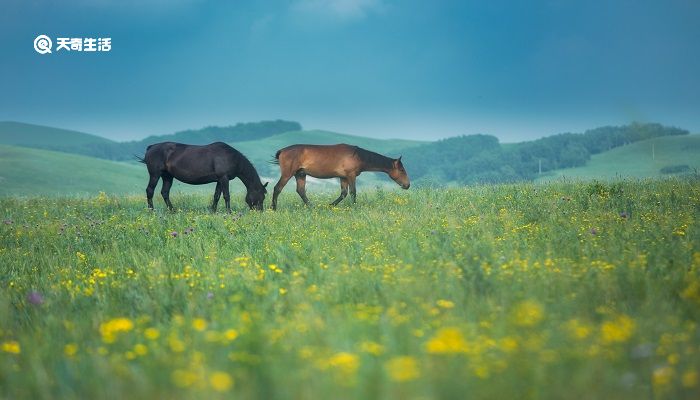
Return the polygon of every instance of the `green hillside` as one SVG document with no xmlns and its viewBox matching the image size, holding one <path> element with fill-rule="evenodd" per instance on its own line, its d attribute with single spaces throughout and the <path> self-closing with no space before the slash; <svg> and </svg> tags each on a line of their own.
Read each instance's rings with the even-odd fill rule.
<svg viewBox="0 0 700 400">
<path fill-rule="evenodd" d="M 97 194 L 101 191 L 108 193 L 142 192 L 147 182 L 147 175 L 145 168 L 127 164 L 98 159 L 90 157 L 37 149 L 0 145 L 0 195 L 52 195 L 56 194 L 67 195 Z"/>
<path fill-rule="evenodd" d="M 105 160 L 84 156 L 37 149 L 0 145 L 0 196 L 19 196 L 54 195 L 68 196 L 95 195 L 100 192 L 124 194 L 128 193 L 139 194 L 144 193 L 148 178 L 145 166 L 138 164 L 130 164 Z M 193 186 L 175 182 L 171 193 L 174 203 L 180 194 L 191 193 L 213 193 L 213 185 Z M 242 185 L 237 181 L 232 185 L 232 190 L 238 192 L 242 190 Z M 157 191 L 157 203 L 161 201 Z"/>
<path fill-rule="evenodd" d="M 7 121 L 2 121 L 0 124 L 0 144 L 33 147 L 52 147 L 81 146 L 95 144 L 102 144 L 115 143 L 110 140 L 99 136 L 94 135 L 71 130 L 62 129 L 38 125 Z"/>
<path fill-rule="evenodd" d="M 599 154 L 593 155 L 585 166 L 554 171 L 538 180 L 543 181 L 558 179 L 563 177 L 581 179 L 606 179 L 624 177 L 642 178 L 668 176 L 660 172 L 663 167 L 686 165 L 691 168 L 700 168 L 700 134 L 682 136 L 671 136 L 649 139 L 613 149 Z M 652 146 L 654 154 L 652 159 Z"/>
</svg>

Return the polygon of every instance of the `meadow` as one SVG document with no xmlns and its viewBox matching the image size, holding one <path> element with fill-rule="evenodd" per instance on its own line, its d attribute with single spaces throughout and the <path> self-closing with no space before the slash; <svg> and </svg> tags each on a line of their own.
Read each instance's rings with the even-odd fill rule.
<svg viewBox="0 0 700 400">
<path fill-rule="evenodd" d="M 0 398 L 279 398 L 401 399 L 484 398 L 700 398 L 700 184 L 692 179 L 499 185 L 458 188 L 359 192 L 356 206 L 346 201 L 335 207 L 326 206 L 336 194 L 310 194 L 314 207 L 304 208 L 292 188 L 282 193 L 279 211 L 251 212 L 243 209 L 242 194 L 233 195 L 234 213 L 208 213 L 206 195 L 172 195 L 178 212 L 168 213 L 158 197 L 155 212 L 146 211 L 144 196 L 100 195 L 87 198 L 50 197 L 0 198 Z"/>
</svg>

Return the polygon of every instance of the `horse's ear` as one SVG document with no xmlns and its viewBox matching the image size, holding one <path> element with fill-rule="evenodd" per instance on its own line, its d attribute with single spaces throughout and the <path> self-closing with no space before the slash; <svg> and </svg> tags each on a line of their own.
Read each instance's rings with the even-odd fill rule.
<svg viewBox="0 0 700 400">
<path fill-rule="evenodd" d="M 401 154 L 397 160 L 399 162 L 401 162 L 402 156 Z"/>
</svg>

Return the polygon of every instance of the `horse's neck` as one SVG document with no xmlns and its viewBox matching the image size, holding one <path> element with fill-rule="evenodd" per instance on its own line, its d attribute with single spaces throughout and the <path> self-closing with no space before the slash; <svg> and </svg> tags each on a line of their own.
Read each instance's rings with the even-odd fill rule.
<svg viewBox="0 0 700 400">
<path fill-rule="evenodd" d="M 255 188 L 258 186 L 262 186 L 259 176 L 257 172 L 251 164 L 246 164 L 241 167 L 239 174 L 239 178 L 244 185 L 245 185 L 248 190 Z"/>
<path fill-rule="evenodd" d="M 371 172 L 382 172 L 389 173 L 392 167 L 392 159 L 388 157 L 381 155 L 377 154 L 370 160 L 363 160 L 361 170 Z"/>
</svg>

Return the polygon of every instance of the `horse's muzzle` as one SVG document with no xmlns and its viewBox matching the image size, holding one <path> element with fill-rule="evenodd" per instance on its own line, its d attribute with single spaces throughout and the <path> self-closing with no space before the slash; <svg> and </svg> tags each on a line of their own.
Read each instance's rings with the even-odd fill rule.
<svg viewBox="0 0 700 400">
<path fill-rule="evenodd" d="M 400 186 L 404 189 L 409 189 L 410 187 L 410 183 Z"/>
</svg>

